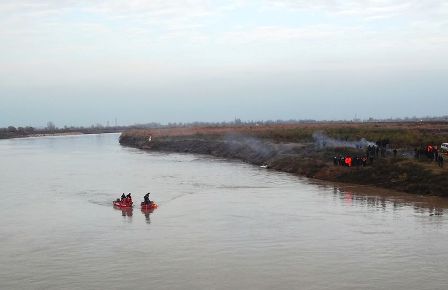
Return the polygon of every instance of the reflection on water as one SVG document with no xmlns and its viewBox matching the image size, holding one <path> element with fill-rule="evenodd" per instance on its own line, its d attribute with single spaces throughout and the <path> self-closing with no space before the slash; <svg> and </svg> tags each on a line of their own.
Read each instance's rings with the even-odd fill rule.
<svg viewBox="0 0 448 290">
<path fill-rule="evenodd" d="M 333 190 L 333 196 L 347 206 L 364 207 L 368 207 L 378 209 L 385 211 L 389 210 L 394 212 L 404 207 L 412 208 L 416 214 L 420 214 L 432 216 L 442 216 L 448 208 L 448 202 L 445 198 L 431 197 L 432 198 L 415 196 L 403 193 L 393 192 L 375 188 L 371 188 L 362 190 L 358 189 L 357 191 L 348 190 L 334 185 Z M 371 195 L 374 190 L 377 195 Z"/>
<path fill-rule="evenodd" d="M 135 209 L 131 208 L 122 208 L 115 206 L 112 207 L 117 211 L 120 211 L 123 217 L 126 218 L 130 218 L 125 220 L 132 222 L 133 210 Z M 144 216 L 147 224 L 151 224 L 151 221 L 150 216 L 154 211 L 155 210 L 154 208 L 148 209 L 143 209 L 142 207 L 141 212 Z"/>
<path fill-rule="evenodd" d="M 116 210 L 121 211 L 123 217 L 132 217 L 133 213 L 133 208 L 122 208 L 114 207 Z"/>
<path fill-rule="evenodd" d="M 145 217 L 146 223 L 151 224 L 150 216 L 154 211 L 154 209 L 141 209 L 141 211 Z"/>
<path fill-rule="evenodd" d="M 185 154 L 149 153 L 118 145 L 118 135 L 98 135 L 0 140 L 0 193 L 8 197 L 0 221 L 0 289 L 217 289 L 394 289 L 448 290 L 448 229 L 447 200 L 430 197 L 418 197 L 359 186 L 329 184 L 280 173 L 241 163 Z M 142 211 L 134 216 L 132 209 L 113 209 L 112 202 L 120 192 L 130 192 L 140 199 L 148 191 L 161 207 L 153 211 Z"/>
</svg>

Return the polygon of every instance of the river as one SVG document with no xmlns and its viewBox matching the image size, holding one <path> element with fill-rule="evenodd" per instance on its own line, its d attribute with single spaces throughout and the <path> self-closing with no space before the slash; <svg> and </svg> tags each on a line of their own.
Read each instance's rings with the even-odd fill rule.
<svg viewBox="0 0 448 290">
<path fill-rule="evenodd" d="M 119 146 L 117 134 L 46 137 L 6 140 L 0 140 L 0 191 L 3 197 L 0 224 L 0 289 L 312 289 L 448 289 L 448 223 L 446 201 L 397 195 L 391 197 L 371 189 L 339 187 L 269 170 L 238 162 L 187 154 L 151 153 Z M 114 209 L 111 202 L 123 192 L 131 192 L 138 203 L 147 191 L 160 206 L 152 213 L 142 213 L 137 206 L 130 212 Z"/>
</svg>

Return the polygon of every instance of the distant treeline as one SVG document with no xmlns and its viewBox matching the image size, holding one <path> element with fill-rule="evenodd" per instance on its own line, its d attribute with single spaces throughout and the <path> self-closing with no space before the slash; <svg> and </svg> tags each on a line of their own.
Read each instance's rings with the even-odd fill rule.
<svg viewBox="0 0 448 290">
<path fill-rule="evenodd" d="M 79 133 L 84 134 L 114 133 L 134 129 L 184 128 L 191 127 L 259 127 L 275 125 L 284 125 L 331 124 L 335 125 L 342 124 L 360 124 L 389 123 L 405 123 L 410 124 L 414 123 L 423 125 L 425 123 L 441 123 L 446 124 L 448 121 L 448 116 L 440 117 L 428 117 L 420 118 L 416 117 L 408 118 L 404 118 L 376 119 L 370 118 L 366 120 L 353 120 L 349 121 L 345 120 L 332 121 L 307 119 L 297 120 L 293 119 L 289 120 L 263 120 L 259 121 L 251 120 L 244 121 L 238 118 L 232 121 L 222 122 L 172 122 L 165 124 L 154 122 L 142 124 L 136 124 L 128 126 L 105 126 L 98 124 L 87 127 L 64 126 L 59 128 L 52 122 L 48 122 L 46 128 L 24 127 L 18 127 L 10 126 L 6 128 L 0 128 L 0 139 L 13 138 L 42 135 Z M 354 138 L 365 138 L 368 140 L 376 140 L 383 137 L 385 129 L 388 131 L 391 129 L 377 124 L 377 132 L 373 135 L 358 128 L 354 129 L 346 126 L 327 132 L 333 137 L 342 138 L 346 140 L 354 140 Z M 277 130 L 271 133 L 282 139 L 292 139 L 312 139 L 312 134 L 317 129 L 311 128 L 306 132 L 302 129 L 298 130 L 284 129 L 283 135 Z M 406 144 L 426 143 L 429 136 L 425 136 L 424 141 L 411 134 L 407 134 Z M 446 132 L 434 132 L 431 130 L 422 130 L 432 136 L 436 133 L 437 137 L 434 144 L 438 144 L 439 140 L 446 140 Z M 393 131 L 400 136 L 403 140 L 403 129 Z M 417 137 L 421 137 L 422 132 L 418 132 Z M 387 136 L 392 133 L 388 132 Z"/>
<path fill-rule="evenodd" d="M 70 134 L 77 134 L 75 133 L 84 134 L 88 134 L 111 133 L 120 132 L 130 127 L 123 127 L 119 126 L 115 127 L 98 127 L 94 126 L 90 127 L 67 127 L 61 128 L 53 127 L 39 128 L 29 127 L 31 126 L 23 127 L 18 127 L 10 126 L 6 128 L 0 128 L 0 139 L 16 138 L 25 137 L 45 135 Z"/>
<path fill-rule="evenodd" d="M 294 124 L 309 124 L 330 123 L 334 123 L 334 124 L 351 122 L 356 123 L 403 123 L 410 122 L 408 123 L 423 122 L 448 122 L 448 115 L 444 116 L 434 117 L 416 117 L 394 118 L 390 118 L 380 119 L 370 118 L 363 120 L 359 119 L 347 120 L 325 120 L 303 119 L 294 119 L 284 120 L 280 119 L 276 120 L 242 120 L 238 118 L 232 121 L 214 122 L 176 122 L 168 123 L 163 125 L 159 123 L 137 124 L 131 127 L 136 128 L 162 128 L 185 127 L 210 127 L 244 125 L 250 126 L 263 125 L 271 125 Z"/>
</svg>

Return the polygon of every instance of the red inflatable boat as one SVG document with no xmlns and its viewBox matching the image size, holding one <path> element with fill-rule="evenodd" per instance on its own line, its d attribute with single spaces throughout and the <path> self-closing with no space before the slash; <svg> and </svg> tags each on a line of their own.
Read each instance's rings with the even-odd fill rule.
<svg viewBox="0 0 448 290">
<path fill-rule="evenodd" d="M 113 205 L 116 207 L 121 208 L 132 208 L 133 206 L 133 202 L 131 201 L 132 202 L 118 201 L 113 201 Z"/>
<path fill-rule="evenodd" d="M 159 206 L 154 202 L 149 203 L 151 204 L 145 204 L 143 201 L 141 204 L 141 209 L 144 210 L 150 210 L 155 209 Z"/>
</svg>

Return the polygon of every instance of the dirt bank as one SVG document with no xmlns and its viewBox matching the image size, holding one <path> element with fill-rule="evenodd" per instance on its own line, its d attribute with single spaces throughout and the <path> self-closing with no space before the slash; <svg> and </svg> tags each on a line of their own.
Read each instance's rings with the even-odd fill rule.
<svg viewBox="0 0 448 290">
<path fill-rule="evenodd" d="M 363 154 L 363 150 L 350 148 L 319 148 L 308 138 L 288 140 L 263 137 L 268 129 L 268 135 L 275 135 L 275 128 L 256 128 L 257 131 L 252 131 L 246 128 L 212 128 L 204 130 L 195 128 L 177 128 L 173 130 L 136 130 L 125 132 L 120 136 L 120 144 L 145 150 L 205 154 L 224 158 L 241 160 L 254 165 L 265 166 L 270 169 L 323 180 L 374 186 L 422 195 L 448 196 L 448 175 L 446 170 L 433 169 L 426 164 L 407 158 L 380 158 L 368 166 L 348 167 L 335 166 L 332 161 L 333 156 L 340 154 Z"/>
</svg>

